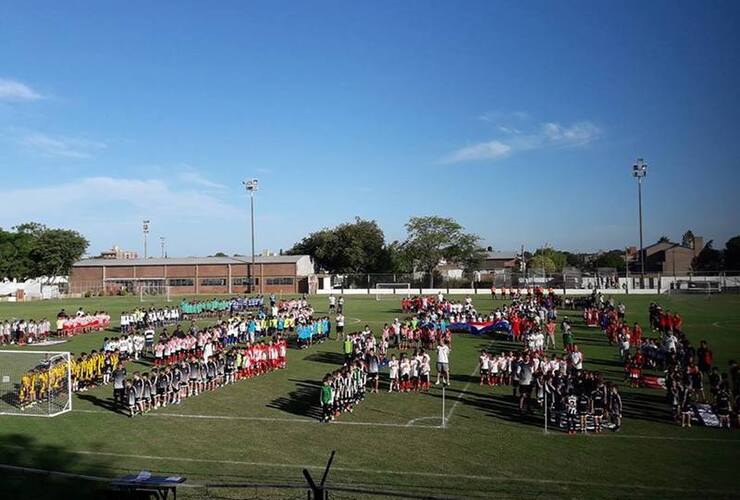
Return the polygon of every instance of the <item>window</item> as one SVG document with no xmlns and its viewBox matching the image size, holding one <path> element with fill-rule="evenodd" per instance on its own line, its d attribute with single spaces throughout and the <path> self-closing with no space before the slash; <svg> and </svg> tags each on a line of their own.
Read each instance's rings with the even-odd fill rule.
<svg viewBox="0 0 740 500">
<path fill-rule="evenodd" d="M 169 281 L 169 285 L 175 287 L 193 286 L 194 284 L 194 280 L 192 279 L 170 279 Z"/>
<path fill-rule="evenodd" d="M 266 278 L 266 284 L 269 285 L 292 285 L 293 283 L 293 278 L 289 277 L 284 277 L 286 278 Z"/>
<path fill-rule="evenodd" d="M 200 284 L 203 286 L 225 286 L 226 284 L 226 279 L 222 278 L 206 278 L 201 280 Z"/>
<path fill-rule="evenodd" d="M 252 280 L 254 280 L 254 284 L 257 285 L 259 284 L 259 278 L 255 277 L 256 278 L 239 277 L 241 278 L 233 278 L 231 283 L 235 286 L 248 286 Z"/>
</svg>

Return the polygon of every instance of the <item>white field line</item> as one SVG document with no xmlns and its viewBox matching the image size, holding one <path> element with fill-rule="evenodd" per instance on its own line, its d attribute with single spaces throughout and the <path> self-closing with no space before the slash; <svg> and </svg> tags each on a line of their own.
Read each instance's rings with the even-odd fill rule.
<svg viewBox="0 0 740 500">
<path fill-rule="evenodd" d="M 415 471 L 384 470 L 335 466 L 331 470 L 343 472 L 367 474 L 411 476 L 433 478 L 462 479 L 501 482 L 512 482 L 538 484 L 571 485 L 578 486 L 614 488 L 654 491 L 672 491 L 680 493 L 695 492 L 735 495 L 737 491 L 661 486 L 652 486 L 641 484 L 626 484 L 618 482 L 611 483 L 584 481 L 526 478 L 518 477 L 439 473 Z M 195 463 L 206 463 L 289 469 L 305 469 L 323 470 L 326 465 L 311 465 L 276 463 L 233 460 L 224 460 L 197 458 L 126 454 L 107 452 L 83 450 L 65 450 L 66 452 L 80 455 L 101 456 L 107 456 L 111 457 Z M 11 445 L 0 445 L 0 447 L 15 447 Z"/>
<path fill-rule="evenodd" d="M 320 420 L 304 418 L 286 418 L 264 417 L 231 416 L 219 415 L 180 414 L 168 413 L 148 413 L 143 415 L 137 415 L 136 419 L 141 416 L 148 417 L 181 418 L 192 419 L 216 420 L 237 421 L 252 421 L 290 423 L 315 424 L 321 424 Z M 331 421 L 330 425 L 348 425 L 355 426 L 386 427 L 403 428 L 410 427 L 435 429 L 439 426 L 423 425 L 412 425 L 396 423 L 372 422 L 336 421 Z M 74 413 L 113 414 L 112 412 L 93 410 L 73 410 Z"/>
<path fill-rule="evenodd" d="M 478 370 L 477 366 L 470 375 L 471 378 L 459 393 L 452 406 L 445 417 L 443 424 L 446 428 L 450 419 L 454 413 L 458 405 L 465 394 L 467 394 L 467 390 L 471 383 L 473 378 Z"/>
</svg>

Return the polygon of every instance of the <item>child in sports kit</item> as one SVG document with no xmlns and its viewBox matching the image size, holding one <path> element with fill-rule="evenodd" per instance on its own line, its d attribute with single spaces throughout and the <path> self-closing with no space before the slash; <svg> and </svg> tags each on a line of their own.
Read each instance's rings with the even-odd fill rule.
<svg viewBox="0 0 740 500">
<path fill-rule="evenodd" d="M 577 409 L 578 399 L 570 390 L 566 399 L 566 412 L 568 423 L 568 435 L 576 435 L 576 428 L 578 408 Z"/>
<path fill-rule="evenodd" d="M 420 385 L 421 389 L 428 392 L 430 388 L 431 384 L 430 376 L 431 368 L 431 359 L 429 355 L 422 350 L 420 353 L 419 369 L 419 373 Z"/>
<path fill-rule="evenodd" d="M 399 362 L 394 353 L 388 363 L 389 371 L 389 393 L 395 389 L 396 391 L 400 392 L 399 381 Z"/>
<path fill-rule="evenodd" d="M 327 374 L 322 381 L 322 386 L 320 394 L 320 402 L 322 409 L 322 415 L 321 422 L 327 422 L 334 419 L 333 411 L 334 403 L 334 390 L 332 386 L 332 377 Z"/>
<path fill-rule="evenodd" d="M 400 377 L 400 392 L 409 392 L 410 386 L 411 364 L 405 353 L 402 353 L 400 359 L 399 363 Z"/>
<path fill-rule="evenodd" d="M 490 385 L 489 370 L 489 359 L 488 354 L 485 350 L 481 350 L 481 354 L 479 356 L 479 367 L 480 381 L 479 385 L 483 387 L 484 381 Z"/>
<path fill-rule="evenodd" d="M 410 363 L 410 386 L 412 390 L 417 391 L 419 387 L 419 363 L 418 352 L 415 350 L 409 361 Z"/>
<path fill-rule="evenodd" d="M 587 417 L 589 413 L 590 407 L 590 399 L 588 395 L 585 391 L 580 391 L 582 392 L 578 395 L 577 402 L 578 413 L 580 418 L 580 424 L 581 432 L 585 434 L 587 431 L 586 427 L 587 425 Z"/>
</svg>

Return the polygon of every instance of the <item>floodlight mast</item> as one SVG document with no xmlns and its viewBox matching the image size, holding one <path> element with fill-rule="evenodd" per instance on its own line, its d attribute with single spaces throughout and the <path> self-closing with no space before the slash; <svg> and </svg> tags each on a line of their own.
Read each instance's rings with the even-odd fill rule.
<svg viewBox="0 0 740 500">
<path fill-rule="evenodd" d="M 633 166 L 633 177 L 637 178 L 638 188 L 638 201 L 639 223 L 640 253 L 640 263 L 641 285 L 644 288 L 645 270 L 645 258 L 643 240 L 643 226 L 642 203 L 642 199 L 641 188 L 643 179 L 647 176 L 648 164 L 642 158 L 638 158 L 636 162 Z"/>
<path fill-rule="evenodd" d="M 255 235 L 254 228 L 255 224 L 254 213 L 254 194 L 258 189 L 258 179 L 250 179 L 243 182 L 246 190 L 250 195 L 251 219 L 251 253 L 252 259 L 249 276 L 249 285 L 250 293 L 254 293 L 255 267 Z"/>
<path fill-rule="evenodd" d="M 147 259 L 147 237 L 149 232 L 149 228 L 150 220 L 146 219 L 147 220 L 143 220 L 142 225 L 143 234 L 144 252 L 144 259 Z"/>
</svg>

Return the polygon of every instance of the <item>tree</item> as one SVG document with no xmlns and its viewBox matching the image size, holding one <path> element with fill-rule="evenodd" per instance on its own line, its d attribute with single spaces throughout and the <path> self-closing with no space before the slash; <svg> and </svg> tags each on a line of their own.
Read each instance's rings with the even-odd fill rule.
<svg viewBox="0 0 740 500">
<path fill-rule="evenodd" d="M 623 271 L 626 269 L 625 254 L 622 250 L 611 250 L 603 253 L 596 258 L 594 262 L 594 267 L 599 268 L 614 268 L 619 271 Z"/>
<path fill-rule="evenodd" d="M 567 257 L 565 253 L 561 252 L 549 247 L 545 247 L 537 250 L 534 254 L 534 256 L 541 255 L 547 257 L 552 263 L 554 267 L 553 271 L 560 270 L 567 264 Z"/>
<path fill-rule="evenodd" d="M 71 265 L 83 255 L 88 245 L 87 240 L 75 231 L 56 229 L 49 229 L 44 225 L 31 222 L 14 227 L 11 231 L 0 230 L 0 277 L 21 280 L 42 276 L 55 276 L 68 273 Z"/>
<path fill-rule="evenodd" d="M 551 258 L 544 254 L 540 253 L 538 254 L 536 253 L 529 261 L 527 265 L 531 273 L 541 271 L 544 267 L 545 273 L 550 273 L 555 272 L 558 268 Z"/>
<path fill-rule="evenodd" d="M 692 268 L 696 271 L 721 271 L 724 267 L 724 257 L 723 252 L 713 248 L 713 241 L 709 240 L 700 253 L 693 259 Z"/>
<path fill-rule="evenodd" d="M 71 230 L 55 229 L 45 229 L 38 237 L 34 243 L 30 255 L 35 264 L 34 272 L 35 276 L 46 276 L 51 277 L 68 274 L 72 266 L 85 252 L 89 243 L 80 233 Z"/>
<path fill-rule="evenodd" d="M 407 238 L 401 247 L 407 262 L 412 264 L 414 269 L 423 271 L 429 278 L 431 288 L 433 285 L 433 272 L 442 260 L 460 263 L 467 274 L 479 268 L 484 256 L 484 252 L 479 245 L 480 238 L 476 235 L 465 233 L 463 227 L 453 219 L 436 216 L 425 216 L 423 217 L 413 217 L 406 223 Z"/>
<path fill-rule="evenodd" d="M 658 243 L 670 243 L 670 239 L 667 235 L 663 235 L 658 239 Z"/>
<path fill-rule="evenodd" d="M 732 238 L 726 242 L 725 246 L 724 257 L 725 269 L 729 271 L 740 271 L 740 235 Z"/>
<path fill-rule="evenodd" d="M 354 222 L 341 224 L 333 228 L 324 229 L 310 234 L 294 245 L 287 253 L 292 255 L 301 254 L 306 254 L 311 256 L 319 267 L 331 273 L 345 274 L 366 273 L 374 273 L 386 271 L 391 259 L 389 251 L 385 244 L 384 233 L 375 221 L 369 221 L 357 217 Z"/>
</svg>

